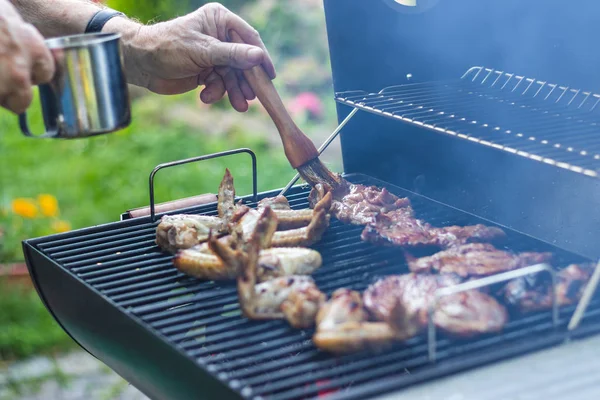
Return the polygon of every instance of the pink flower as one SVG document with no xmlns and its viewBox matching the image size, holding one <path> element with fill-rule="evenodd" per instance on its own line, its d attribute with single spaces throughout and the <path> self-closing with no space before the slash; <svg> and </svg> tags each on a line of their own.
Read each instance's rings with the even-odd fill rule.
<svg viewBox="0 0 600 400">
<path fill-rule="evenodd" d="M 288 107 L 290 113 L 296 116 L 300 114 L 307 113 L 311 119 L 320 119 L 323 115 L 323 105 L 321 101 L 317 95 L 313 93 L 309 92 L 304 92 L 297 95 L 290 103 Z"/>
</svg>

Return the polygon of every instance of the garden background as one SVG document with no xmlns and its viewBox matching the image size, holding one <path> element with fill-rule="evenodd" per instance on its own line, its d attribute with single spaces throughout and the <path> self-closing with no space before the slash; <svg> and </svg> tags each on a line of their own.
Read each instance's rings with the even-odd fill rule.
<svg viewBox="0 0 600 400">
<path fill-rule="evenodd" d="M 275 127 L 258 101 L 254 101 L 247 113 L 237 113 L 230 105 L 227 97 L 215 105 L 204 105 L 199 99 L 200 88 L 184 95 L 160 96 L 136 87 L 130 87 L 133 121 L 129 127 L 119 132 L 83 140 L 66 141 L 29 139 L 20 133 L 15 115 L 0 108 L 0 366 L 40 354 L 53 354 L 73 349 L 73 344 L 51 318 L 29 285 L 27 276 L 21 278 L 23 258 L 21 240 L 119 220 L 121 212 L 148 204 L 148 174 L 158 164 L 174 160 L 247 146 L 256 152 L 258 159 L 258 185 L 260 191 L 282 187 L 295 175 L 286 159 Z M 297 124 L 319 146 L 336 126 L 336 119 L 322 0 L 225 0 L 221 3 L 241 16 L 259 31 L 274 61 L 278 75 L 274 82 Z M 215 193 L 226 166 L 231 168 L 239 195 L 251 192 L 251 172 L 246 154 L 221 159 L 183 166 L 160 172 L 156 182 L 157 201 L 162 202 L 209 192 Z M 154 23 L 186 14 L 206 2 L 196 0 L 107 0 L 106 4 L 145 23 Z M 341 171 L 339 144 L 337 139 L 321 158 L 335 171 Z M 43 131 L 37 96 L 28 112 L 33 131 Z"/>
</svg>

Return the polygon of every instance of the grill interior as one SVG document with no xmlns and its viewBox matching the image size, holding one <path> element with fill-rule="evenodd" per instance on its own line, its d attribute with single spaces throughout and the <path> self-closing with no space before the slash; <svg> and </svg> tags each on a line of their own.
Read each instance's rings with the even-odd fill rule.
<svg viewBox="0 0 600 400">
<path fill-rule="evenodd" d="M 561 308 L 559 328 L 553 329 L 550 311 L 521 316 L 513 314 L 503 334 L 484 336 L 469 341 L 457 340 L 438 334 L 436 364 L 428 362 L 426 335 L 415 337 L 383 354 L 355 354 L 336 358 L 317 350 L 311 343 L 312 330 L 295 330 L 282 321 L 249 321 L 240 315 L 235 283 L 205 282 L 184 276 L 171 265 L 172 256 L 161 253 L 154 242 L 156 222 L 141 218 L 35 240 L 30 243 L 54 263 L 109 301 L 106 306 L 117 307 L 171 345 L 174 350 L 194 359 L 200 369 L 246 398 L 293 399 L 325 396 L 352 398 L 363 398 L 456 370 L 525 351 L 564 338 L 566 325 L 575 307 Z M 332 224 L 321 241 L 314 246 L 323 255 L 323 265 L 314 275 L 317 285 L 328 295 L 340 286 L 362 291 L 379 277 L 408 271 L 401 252 L 393 248 L 377 247 L 360 241 L 361 227 L 345 225 L 332 218 Z M 362 175 L 347 176 L 351 182 L 384 186 L 397 195 L 410 197 L 417 215 L 435 226 L 458 224 L 491 223 L 453 208 Z M 555 264 L 561 267 L 586 259 L 506 228 L 508 235 L 505 248 L 516 251 L 552 251 L 556 256 Z M 596 296 L 591 302 L 580 329 L 600 330 L 600 302 Z M 294 209 L 308 208 L 306 188 L 294 187 L 286 196 Z M 216 215 L 216 204 L 185 210 L 191 213 Z M 260 198 L 276 195 L 276 191 L 262 194 Z"/>
<path fill-rule="evenodd" d="M 389 87 L 377 93 L 369 93 L 362 91 L 351 91 L 336 93 L 336 101 L 352 107 L 417 125 L 563 168 L 597 178 L 600 168 L 600 136 L 598 132 L 600 121 L 599 107 L 600 95 L 496 70 L 473 66 L 458 80 L 409 84 Z"/>
</svg>

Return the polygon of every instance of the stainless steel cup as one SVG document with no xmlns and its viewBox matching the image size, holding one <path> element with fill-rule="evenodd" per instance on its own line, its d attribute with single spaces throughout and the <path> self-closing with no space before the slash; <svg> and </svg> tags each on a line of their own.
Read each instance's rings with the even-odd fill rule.
<svg viewBox="0 0 600 400">
<path fill-rule="evenodd" d="M 115 33 L 94 33 L 60 37 L 46 40 L 46 44 L 55 59 L 56 71 L 52 80 L 48 84 L 39 85 L 40 100 L 46 132 L 40 135 L 34 135 L 29 130 L 25 113 L 19 115 L 19 121 L 22 132 L 27 136 L 49 138 L 81 138 L 116 131 L 129 125 L 131 120 L 130 103 L 120 46 L 120 35 Z"/>
</svg>

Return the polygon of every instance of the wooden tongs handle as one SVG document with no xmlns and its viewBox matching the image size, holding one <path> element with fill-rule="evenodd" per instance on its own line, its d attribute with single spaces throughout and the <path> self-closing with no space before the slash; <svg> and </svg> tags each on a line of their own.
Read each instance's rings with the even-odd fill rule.
<svg viewBox="0 0 600 400">
<path fill-rule="evenodd" d="M 287 111 L 275 87 L 262 66 L 260 65 L 243 71 L 243 75 L 261 103 L 267 111 L 274 123 L 278 131 L 283 143 L 285 154 L 293 168 L 297 169 L 301 166 L 319 157 L 318 151 L 314 144 L 296 125 Z M 244 43 L 238 33 L 230 29 L 229 34 L 230 39 L 236 43 Z"/>
</svg>

